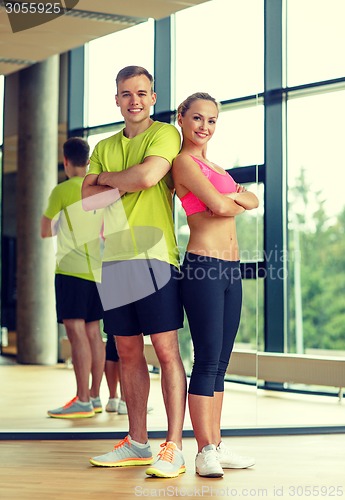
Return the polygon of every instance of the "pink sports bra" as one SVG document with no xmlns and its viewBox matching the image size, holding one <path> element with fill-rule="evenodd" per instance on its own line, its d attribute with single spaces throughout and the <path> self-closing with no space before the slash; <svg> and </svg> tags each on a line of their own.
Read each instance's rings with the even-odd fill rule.
<svg viewBox="0 0 345 500">
<path fill-rule="evenodd" d="M 203 162 L 195 157 L 190 155 L 193 160 L 198 164 L 202 172 L 219 192 L 224 194 L 229 193 L 236 192 L 236 184 L 234 180 L 228 173 L 222 174 L 214 170 L 207 165 Z M 195 213 L 202 212 L 207 210 L 207 206 L 198 198 L 190 191 L 180 199 L 187 216 L 191 215 Z"/>
</svg>

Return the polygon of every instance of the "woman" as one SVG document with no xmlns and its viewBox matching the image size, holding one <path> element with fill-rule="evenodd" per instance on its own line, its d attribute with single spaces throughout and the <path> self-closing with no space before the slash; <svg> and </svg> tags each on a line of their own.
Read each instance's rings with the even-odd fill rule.
<svg viewBox="0 0 345 500">
<path fill-rule="evenodd" d="M 194 361 L 188 393 L 189 409 L 194 432 L 198 445 L 198 453 L 196 457 L 196 473 L 206 477 L 220 477 L 224 475 L 223 468 L 245 468 L 254 464 L 254 458 L 237 456 L 228 449 L 221 440 L 220 424 L 224 390 L 224 378 L 239 325 L 242 299 L 242 290 L 235 217 L 243 212 L 258 207 L 257 197 L 235 182 L 230 175 L 221 168 L 208 160 L 206 155 L 207 145 L 214 133 L 218 116 L 218 105 L 214 98 L 205 93 L 197 93 L 188 97 L 178 108 L 178 123 L 182 130 L 183 140 L 181 151 L 174 161 L 172 170 L 176 191 L 187 214 L 190 236 L 182 269 L 182 297 L 190 328 L 194 349 Z"/>
</svg>

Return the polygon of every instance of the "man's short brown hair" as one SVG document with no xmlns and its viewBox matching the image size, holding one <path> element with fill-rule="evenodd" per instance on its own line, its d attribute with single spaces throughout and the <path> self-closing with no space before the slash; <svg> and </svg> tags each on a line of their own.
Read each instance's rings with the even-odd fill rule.
<svg viewBox="0 0 345 500">
<path fill-rule="evenodd" d="M 63 152 L 64 156 L 73 166 L 78 167 L 84 167 L 88 164 L 89 158 L 90 149 L 89 145 L 86 140 L 80 137 L 72 137 L 65 142 L 63 146 Z"/>
<path fill-rule="evenodd" d="M 116 78 L 116 84 L 118 88 L 118 86 L 120 82 L 136 76 L 140 76 L 142 75 L 146 76 L 149 80 L 151 85 L 151 90 L 153 93 L 153 86 L 154 82 L 153 77 L 144 67 L 138 66 L 127 66 L 120 70 Z"/>
</svg>

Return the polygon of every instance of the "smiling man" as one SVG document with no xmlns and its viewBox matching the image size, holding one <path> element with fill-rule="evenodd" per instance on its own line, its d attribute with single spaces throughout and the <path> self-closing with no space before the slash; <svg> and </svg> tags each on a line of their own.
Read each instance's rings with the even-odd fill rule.
<svg viewBox="0 0 345 500">
<path fill-rule="evenodd" d="M 107 334 L 114 335 L 121 363 L 121 375 L 128 411 L 129 433 L 111 452 L 90 459 L 92 465 L 110 467 L 141 465 L 152 465 L 145 471 L 149 475 L 164 477 L 175 477 L 184 472 L 185 468 L 182 452 L 182 429 L 185 410 L 186 392 L 186 378 L 179 352 L 177 329 L 183 327 L 183 313 L 179 293 L 178 255 L 172 216 L 172 185 L 170 173 L 171 165 L 180 148 L 180 137 L 176 128 L 169 124 L 153 121 L 150 117 L 150 108 L 156 101 L 152 77 L 146 69 L 138 66 L 129 66 L 120 71 L 116 79 L 117 88 L 116 101 L 124 118 L 125 128 L 120 132 L 98 143 L 90 159 L 90 169 L 83 183 L 82 194 L 86 211 L 105 206 L 104 223 L 105 248 L 103 258 L 102 283 L 99 288 L 104 309 L 104 329 Z M 168 427 L 166 441 L 154 463 L 147 435 L 146 418 L 150 381 L 144 353 L 143 335 L 150 335 L 161 367 L 163 397 L 167 415 Z"/>
</svg>

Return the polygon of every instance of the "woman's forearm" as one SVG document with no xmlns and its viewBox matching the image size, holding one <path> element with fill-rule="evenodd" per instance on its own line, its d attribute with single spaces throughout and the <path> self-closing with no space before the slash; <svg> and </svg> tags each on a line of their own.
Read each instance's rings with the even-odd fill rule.
<svg viewBox="0 0 345 500">
<path fill-rule="evenodd" d="M 230 193 L 228 196 L 236 203 L 242 207 L 246 210 L 251 210 L 256 208 L 260 205 L 258 199 L 254 193 L 248 191 L 244 191 L 242 192 Z"/>
</svg>

